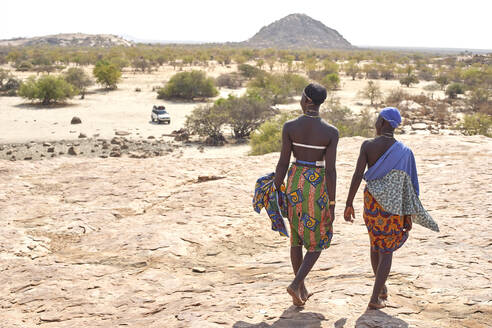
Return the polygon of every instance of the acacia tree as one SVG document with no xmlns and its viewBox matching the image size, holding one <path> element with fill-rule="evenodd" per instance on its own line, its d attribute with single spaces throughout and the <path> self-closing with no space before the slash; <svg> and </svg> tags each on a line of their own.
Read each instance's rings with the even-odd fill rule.
<svg viewBox="0 0 492 328">
<path fill-rule="evenodd" d="M 19 89 L 19 96 L 32 100 L 40 99 L 43 105 L 47 105 L 65 100 L 74 96 L 76 92 L 73 86 L 67 82 L 63 77 L 47 75 L 44 75 L 37 79 L 33 76 L 29 77 L 26 82 L 22 83 Z"/>
<path fill-rule="evenodd" d="M 114 64 L 107 61 L 98 61 L 93 69 L 93 73 L 96 79 L 97 83 L 104 85 L 108 89 L 116 89 L 119 81 L 121 77 L 121 70 Z"/>
<path fill-rule="evenodd" d="M 382 98 L 382 93 L 380 88 L 378 84 L 377 84 L 372 81 L 368 81 L 368 83 L 366 87 L 361 92 L 364 97 L 370 100 L 370 104 L 373 105 Z"/>
<path fill-rule="evenodd" d="M 76 91 L 81 95 L 81 99 L 84 99 L 85 94 L 87 87 L 93 84 L 92 79 L 87 75 L 83 69 L 79 68 L 72 67 L 67 70 L 64 75 L 65 80 L 76 88 Z"/>
<path fill-rule="evenodd" d="M 345 65 L 345 73 L 353 78 L 351 79 L 354 80 L 360 71 L 360 68 L 355 61 L 351 61 Z"/>
<path fill-rule="evenodd" d="M 405 85 L 408 87 L 410 87 L 411 84 L 415 84 L 419 83 L 419 81 L 417 77 L 415 75 L 411 74 L 411 75 L 406 76 L 400 79 L 400 84 Z"/>
</svg>

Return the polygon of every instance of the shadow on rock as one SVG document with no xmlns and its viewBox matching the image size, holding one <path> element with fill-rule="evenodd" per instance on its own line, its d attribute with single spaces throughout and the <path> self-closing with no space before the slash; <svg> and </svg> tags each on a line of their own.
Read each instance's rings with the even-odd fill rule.
<svg viewBox="0 0 492 328">
<path fill-rule="evenodd" d="M 264 322 L 254 324 L 241 321 L 236 322 L 233 326 L 233 328 L 321 328 L 321 322 L 327 319 L 320 313 L 308 312 L 301 312 L 302 309 L 300 309 L 294 306 L 291 306 L 283 312 L 279 319 L 271 324 Z"/>
<path fill-rule="evenodd" d="M 402 320 L 387 314 L 379 310 L 368 310 L 359 317 L 356 322 L 355 325 L 356 328 L 378 328 L 382 327 L 389 328 L 408 328 L 408 323 Z"/>
</svg>

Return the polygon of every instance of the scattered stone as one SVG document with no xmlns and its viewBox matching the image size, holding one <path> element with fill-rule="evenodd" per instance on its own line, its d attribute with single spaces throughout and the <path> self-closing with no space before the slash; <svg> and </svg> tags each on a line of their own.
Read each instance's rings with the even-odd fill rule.
<svg viewBox="0 0 492 328">
<path fill-rule="evenodd" d="M 147 139 L 155 139 L 155 137 L 151 135 L 150 137 L 149 135 Z"/>
<path fill-rule="evenodd" d="M 192 270 L 192 272 L 199 273 L 205 273 L 206 271 L 206 269 L 202 267 L 193 267 Z"/>
<path fill-rule="evenodd" d="M 32 160 L 32 157 L 30 156 L 28 156 L 23 159 L 25 160 Z"/>
<path fill-rule="evenodd" d="M 80 133 L 78 137 L 79 138 L 87 138 L 87 135 L 83 133 Z"/>
<path fill-rule="evenodd" d="M 109 156 L 112 157 L 121 157 L 121 152 L 117 151 L 112 151 Z"/>
<path fill-rule="evenodd" d="M 44 147 L 50 147 L 53 145 L 49 144 L 51 143 L 45 142 L 43 144 Z"/>
<path fill-rule="evenodd" d="M 129 135 L 132 133 L 125 131 L 117 131 L 116 130 L 115 135 L 120 136 L 124 136 Z"/>
<path fill-rule="evenodd" d="M 108 158 L 108 156 L 103 154 L 103 155 L 98 156 L 101 158 Z"/>
<path fill-rule="evenodd" d="M 71 124 L 81 124 L 82 122 L 80 118 L 75 116 L 75 118 L 74 116 L 71 120 Z"/>
<path fill-rule="evenodd" d="M 416 123 L 412 124 L 412 129 L 415 130 L 426 130 L 427 128 L 427 124 L 425 123 Z"/>
<path fill-rule="evenodd" d="M 78 154 L 77 150 L 72 145 L 70 148 L 69 146 L 68 153 L 69 155 L 73 155 L 74 156 Z"/>
<path fill-rule="evenodd" d="M 12 150 L 8 150 L 6 153 L 6 155 L 11 155 L 12 154 Z"/>
</svg>

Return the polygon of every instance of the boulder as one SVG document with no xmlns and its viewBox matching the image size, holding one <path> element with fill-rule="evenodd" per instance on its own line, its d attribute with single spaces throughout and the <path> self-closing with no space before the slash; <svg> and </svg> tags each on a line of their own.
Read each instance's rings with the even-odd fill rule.
<svg viewBox="0 0 492 328">
<path fill-rule="evenodd" d="M 87 138 L 87 135 L 83 133 L 80 133 L 78 137 L 79 138 Z"/>
<path fill-rule="evenodd" d="M 52 146 L 48 148 L 47 147 L 47 152 L 50 153 L 54 153 L 55 148 Z"/>
<path fill-rule="evenodd" d="M 426 130 L 428 129 L 428 125 L 425 123 L 415 123 L 411 125 L 413 131 L 414 130 Z"/>
<path fill-rule="evenodd" d="M 71 119 L 71 124 L 81 124 L 82 122 L 80 118 L 75 116 Z"/>
<path fill-rule="evenodd" d="M 71 146 L 70 148 L 69 146 L 67 153 L 70 155 L 74 155 L 72 156 L 78 155 L 78 152 L 75 147 Z"/>
</svg>

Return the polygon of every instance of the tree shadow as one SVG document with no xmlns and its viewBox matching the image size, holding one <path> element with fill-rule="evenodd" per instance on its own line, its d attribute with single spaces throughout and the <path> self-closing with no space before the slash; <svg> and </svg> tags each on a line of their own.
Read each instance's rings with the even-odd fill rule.
<svg viewBox="0 0 492 328">
<path fill-rule="evenodd" d="M 257 323 L 248 323 L 243 321 L 239 321 L 234 324 L 232 328 L 321 328 L 321 322 L 327 319 L 321 314 L 313 312 L 300 312 L 303 310 L 292 305 L 281 314 L 278 320 L 270 324 L 265 322 Z M 340 328 L 344 326 L 337 326 L 335 327 Z"/>
<path fill-rule="evenodd" d="M 53 103 L 46 105 L 44 105 L 40 102 L 33 102 L 29 103 L 22 103 L 14 105 L 13 106 L 17 108 L 23 109 L 36 110 L 53 110 L 61 108 L 73 107 L 78 106 L 78 104 L 70 103 L 67 102 Z"/>
<path fill-rule="evenodd" d="M 397 328 L 408 328 L 408 323 L 400 319 L 387 314 L 379 310 L 368 310 L 360 316 L 357 320 L 355 324 L 355 328 L 370 328 L 374 327 Z"/>
</svg>

